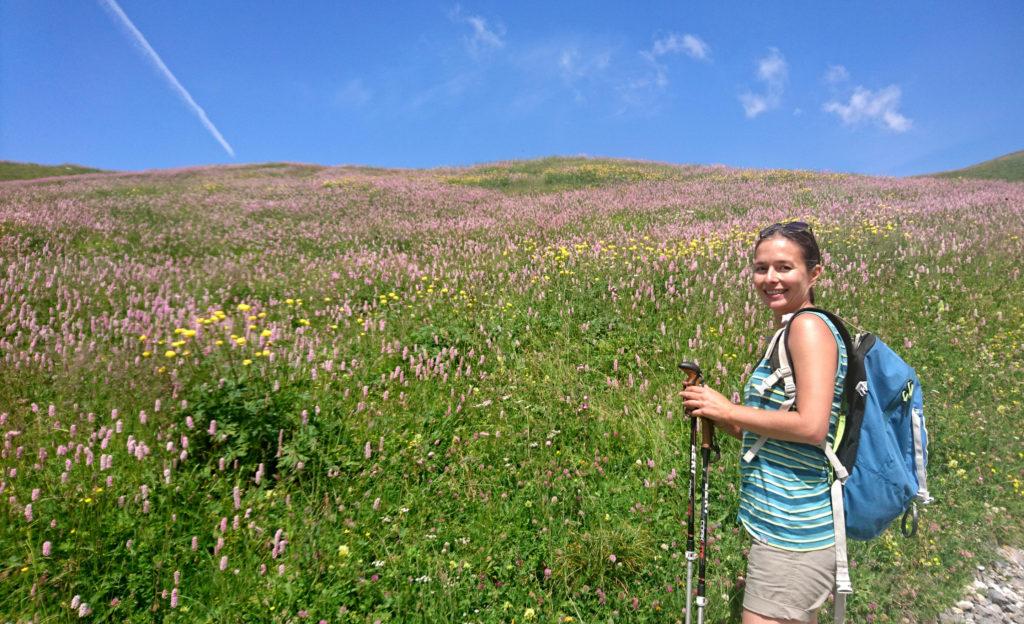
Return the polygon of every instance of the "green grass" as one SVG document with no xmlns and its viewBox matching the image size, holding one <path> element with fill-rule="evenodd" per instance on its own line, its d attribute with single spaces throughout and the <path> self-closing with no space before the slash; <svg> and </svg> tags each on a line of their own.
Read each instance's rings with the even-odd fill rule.
<svg viewBox="0 0 1024 624">
<path fill-rule="evenodd" d="M 553 157 L 549 158 L 473 167 L 453 175 L 446 175 L 442 178 L 449 184 L 480 187 L 498 190 L 511 194 L 527 194 L 546 193 L 647 181 L 681 180 L 688 176 L 688 172 L 683 168 L 653 163 L 612 159 L 597 159 L 577 157 Z"/>
<path fill-rule="evenodd" d="M 937 177 L 950 178 L 966 178 L 991 180 L 1024 181 L 1024 151 L 1018 151 L 962 169 L 933 174 Z"/>
<path fill-rule="evenodd" d="M 8 161 L 0 161 L 0 180 L 18 180 L 83 174 L 90 173 L 103 173 L 103 170 L 71 164 L 49 165 Z"/>
<path fill-rule="evenodd" d="M 0 300 L 0 438 L 0 621 L 78 622 L 69 604 L 76 594 L 93 607 L 95 622 L 517 622 L 673 622 L 682 618 L 688 452 L 686 421 L 679 416 L 679 359 L 698 359 L 712 385 L 729 393 L 742 387 L 744 365 L 756 361 L 768 318 L 748 284 L 749 245 L 764 220 L 786 216 L 811 220 L 829 258 L 819 302 L 878 334 L 918 368 L 931 438 L 930 489 L 938 502 L 923 511 L 919 537 L 906 541 L 892 532 L 872 542 L 850 544 L 855 587 L 848 621 L 926 621 L 955 602 L 976 565 L 989 563 L 999 543 L 1024 544 L 1024 458 L 1019 427 L 1024 383 L 1024 280 L 1019 280 L 1020 206 L 982 184 L 881 180 L 782 171 L 690 170 L 631 162 L 550 159 L 442 172 L 333 171 L 322 181 L 289 166 L 219 169 L 76 184 L 18 186 L 10 215 L 0 221 L 0 271 L 11 294 Z M 738 444 L 729 438 L 711 475 L 708 624 L 736 622 L 748 538 L 737 524 Z M 480 182 L 516 174 L 527 180 L 499 202 L 459 182 L 438 186 L 438 176 Z M 543 221 L 568 198 L 587 208 L 569 223 Z M 473 211 L 488 211 L 495 219 L 481 228 Z M 182 601 L 172 610 L 169 593 L 177 582 Z M 137 442 L 150 450 L 141 459 L 127 450 Z M 273 548 L 278 529 L 288 543 L 283 553 Z"/>
</svg>

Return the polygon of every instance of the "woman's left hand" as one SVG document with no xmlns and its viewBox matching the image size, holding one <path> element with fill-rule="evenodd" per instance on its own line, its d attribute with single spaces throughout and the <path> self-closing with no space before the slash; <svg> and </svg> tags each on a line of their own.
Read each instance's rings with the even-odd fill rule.
<svg viewBox="0 0 1024 624">
<path fill-rule="evenodd" d="M 728 424 L 734 407 L 733 403 L 720 393 L 706 386 L 689 386 L 680 393 L 683 398 L 684 405 L 689 411 L 691 416 L 706 418 L 724 424 Z"/>
</svg>

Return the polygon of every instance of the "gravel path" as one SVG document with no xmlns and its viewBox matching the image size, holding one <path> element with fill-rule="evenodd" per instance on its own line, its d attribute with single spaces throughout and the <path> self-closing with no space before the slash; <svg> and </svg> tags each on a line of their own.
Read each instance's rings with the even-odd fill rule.
<svg viewBox="0 0 1024 624">
<path fill-rule="evenodd" d="M 1002 559 L 989 566 L 978 566 L 973 583 L 968 588 L 965 596 L 953 607 L 939 616 L 937 623 L 942 624 L 967 623 L 986 624 L 1024 624 L 1024 550 L 1005 546 L 1000 548 L 999 553 Z"/>
</svg>

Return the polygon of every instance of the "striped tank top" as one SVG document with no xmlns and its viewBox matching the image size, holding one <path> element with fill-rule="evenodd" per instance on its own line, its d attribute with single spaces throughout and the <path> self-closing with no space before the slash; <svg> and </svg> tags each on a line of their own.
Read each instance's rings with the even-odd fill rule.
<svg viewBox="0 0 1024 624">
<path fill-rule="evenodd" d="M 777 440 L 769 438 L 751 462 L 741 461 L 741 483 L 739 519 L 750 535 L 761 541 L 785 550 L 806 551 L 826 548 L 835 544 L 830 494 L 829 462 L 822 449 L 809 444 Z M 785 400 L 783 381 L 779 381 L 762 394 L 755 387 L 773 372 L 768 359 L 763 358 L 744 386 L 744 405 L 760 409 L 777 410 Z M 833 443 L 838 425 L 847 368 L 847 353 L 842 339 L 834 325 L 824 315 L 812 312 L 826 323 L 832 332 L 838 347 L 839 361 L 829 419 L 828 444 Z M 741 457 L 761 436 L 744 430 Z"/>
</svg>

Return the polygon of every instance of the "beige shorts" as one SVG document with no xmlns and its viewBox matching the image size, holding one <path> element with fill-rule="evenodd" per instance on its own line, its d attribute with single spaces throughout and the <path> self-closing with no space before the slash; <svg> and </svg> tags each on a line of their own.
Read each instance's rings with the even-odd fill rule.
<svg viewBox="0 0 1024 624">
<path fill-rule="evenodd" d="M 768 618 L 793 620 L 803 622 L 810 621 L 832 592 L 834 586 L 836 566 L 834 547 L 810 551 L 792 551 L 780 549 L 755 539 L 749 553 L 743 608 Z"/>
</svg>

